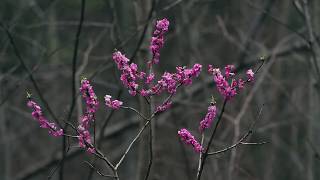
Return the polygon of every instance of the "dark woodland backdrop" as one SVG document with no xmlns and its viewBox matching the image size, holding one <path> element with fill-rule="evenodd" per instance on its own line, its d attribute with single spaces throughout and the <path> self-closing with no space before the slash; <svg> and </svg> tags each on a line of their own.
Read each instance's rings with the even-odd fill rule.
<svg viewBox="0 0 320 180">
<path fill-rule="evenodd" d="M 262 55 L 266 62 L 253 85 L 247 88 L 228 105 L 214 145 L 215 150 L 228 146 L 238 140 L 248 129 L 259 110 L 264 105 L 262 115 L 258 121 L 250 141 L 269 141 L 264 146 L 243 146 L 211 158 L 205 168 L 202 179 L 229 180 L 237 179 L 282 180 L 320 179 L 320 162 L 318 152 L 320 148 L 319 72 L 320 56 L 319 46 L 320 24 L 320 1 L 266 0 L 158 0 L 153 7 L 151 0 L 86 0 L 84 18 L 79 40 L 77 57 L 73 56 L 81 11 L 81 0 L 0 0 L 0 7 L 0 180 L 43 180 L 53 171 L 62 157 L 62 139 L 49 136 L 46 130 L 40 128 L 37 122 L 32 119 L 30 110 L 26 105 L 26 91 L 32 92 L 33 96 L 42 106 L 48 119 L 66 119 L 72 100 L 72 61 L 76 58 L 76 85 L 78 89 L 81 77 L 85 76 L 91 80 L 101 105 L 97 115 L 97 126 L 102 135 L 99 139 L 101 149 L 113 162 L 117 161 L 141 125 L 139 117 L 130 111 L 121 110 L 113 112 L 104 106 L 103 95 L 109 94 L 142 111 L 146 108 L 143 99 L 130 96 L 119 80 L 119 73 L 110 57 L 116 48 L 120 50 L 142 67 L 146 68 L 146 60 L 150 58 L 149 47 L 152 30 L 155 20 L 166 17 L 170 20 L 170 27 L 156 72 L 173 71 L 177 65 L 189 66 L 197 62 L 205 65 L 201 76 L 189 87 L 179 89 L 172 109 L 156 118 L 154 156 L 150 179 L 161 180 L 195 180 L 198 156 L 190 147 L 183 145 L 177 136 L 177 130 L 186 127 L 191 129 L 199 139 L 197 131 L 198 123 L 204 116 L 212 94 L 216 97 L 219 108 L 222 101 L 211 79 L 206 72 L 207 65 L 223 66 L 227 64 L 235 64 L 239 73 L 250 67 L 254 67 Z M 64 180 L 90 180 L 106 179 L 91 171 L 85 161 L 95 162 L 96 167 L 108 174 L 108 168 L 81 149 L 71 147 L 63 163 Z M 146 170 L 149 152 L 146 143 L 146 134 L 129 154 L 119 171 L 120 179 L 127 180 L 141 179 Z M 82 99 L 77 95 L 76 106 L 71 119 L 75 123 L 82 112 L 83 105 Z M 59 168 L 51 179 L 59 179 Z M 34 84 L 38 85 L 39 94 Z"/>
</svg>

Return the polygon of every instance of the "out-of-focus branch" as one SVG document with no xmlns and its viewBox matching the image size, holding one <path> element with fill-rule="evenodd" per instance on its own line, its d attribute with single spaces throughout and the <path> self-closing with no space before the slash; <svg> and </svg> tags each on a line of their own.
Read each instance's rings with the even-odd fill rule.
<svg viewBox="0 0 320 180">
<path fill-rule="evenodd" d="M 275 3 L 275 0 L 268 0 L 265 4 L 264 8 L 263 8 L 266 13 L 262 13 L 258 16 L 256 18 L 253 23 L 243 44 L 243 49 L 240 53 L 239 57 L 237 59 L 240 63 L 241 66 L 244 62 L 243 62 L 246 57 L 247 53 L 246 51 L 250 50 L 252 40 L 255 38 L 258 33 L 257 32 L 262 28 L 262 24 L 263 24 L 267 16 L 267 14 L 271 9 L 272 8 L 274 3 Z"/>
<path fill-rule="evenodd" d="M 81 32 L 83 24 L 85 12 L 86 2 L 86 0 L 81 0 L 81 9 L 79 23 L 76 34 L 75 39 L 74 49 L 73 53 L 72 66 L 72 81 L 71 86 L 72 84 L 71 91 L 72 89 L 71 99 L 71 103 L 69 112 L 67 117 L 66 122 L 68 122 L 71 120 L 72 114 L 75 106 L 76 98 L 76 70 L 78 54 L 79 45 Z M 64 170 L 64 160 L 66 155 L 66 151 L 69 151 L 69 147 L 66 147 L 66 144 L 69 138 L 63 137 L 62 144 L 62 152 L 63 152 L 61 165 L 59 174 L 60 180 L 63 180 Z M 66 123 L 63 129 L 64 129 L 65 132 L 67 132 L 68 126 L 68 124 Z"/>
<path fill-rule="evenodd" d="M 24 60 L 21 55 L 19 50 L 15 43 L 15 42 L 11 34 L 7 28 L 0 22 L 0 26 L 6 33 L 13 48 L 15 54 L 24 69 L 28 74 L 28 76 L 34 87 L 41 100 L 52 117 L 57 124 L 61 127 L 61 124 L 56 116 L 53 112 L 49 105 L 49 104 L 44 97 L 35 79 L 32 74 L 32 70 L 31 72 L 25 63 Z M 0 103 L 3 104 L 4 102 Z"/>
<path fill-rule="evenodd" d="M 313 27 L 310 13 L 308 5 L 308 0 L 303 0 L 301 1 L 295 0 L 294 3 L 295 6 L 298 11 L 303 17 L 305 21 L 306 26 L 308 31 L 308 43 L 310 47 L 312 56 L 311 60 L 315 69 L 315 71 L 318 77 L 319 82 L 320 80 L 320 71 L 318 61 L 317 50 L 319 50 L 320 48 L 316 46 L 318 45 L 317 44 Z M 300 1 L 302 4 L 301 6 Z"/>
</svg>

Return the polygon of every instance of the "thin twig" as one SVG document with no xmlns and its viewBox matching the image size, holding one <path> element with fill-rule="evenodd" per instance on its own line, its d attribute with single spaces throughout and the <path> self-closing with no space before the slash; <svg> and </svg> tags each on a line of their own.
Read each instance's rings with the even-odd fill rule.
<svg viewBox="0 0 320 180">
<path fill-rule="evenodd" d="M 249 131 L 239 140 L 234 144 L 221 150 L 220 150 L 213 152 L 208 153 L 208 155 L 214 155 L 222 153 L 232 149 L 238 146 L 239 145 L 262 145 L 268 143 L 266 142 L 260 142 L 256 143 L 248 142 L 244 142 L 253 132 L 254 124 L 255 126 L 256 121 L 253 121 L 253 122 L 250 127 Z M 259 112 L 258 115 L 257 119 L 259 119 L 261 116 L 261 112 L 262 114 L 263 107 L 262 107 Z"/>
<path fill-rule="evenodd" d="M 198 176 L 200 172 L 202 159 L 203 153 L 201 152 L 199 156 L 198 165 L 197 176 Z M 201 136 L 201 146 L 203 146 L 205 135 L 204 137 L 204 133 L 202 133 Z"/>
<path fill-rule="evenodd" d="M 131 142 L 128 147 L 125 151 L 124 153 L 117 164 L 116 163 L 115 169 L 119 169 L 118 168 L 121 164 L 128 153 L 133 145 L 137 140 L 140 136 L 144 130 L 149 124 L 151 120 L 150 118 L 149 120 L 147 120 L 143 127 L 140 129 L 138 133 L 135 137 Z"/>
<path fill-rule="evenodd" d="M 152 123 L 149 128 L 149 137 L 150 135 L 149 140 L 149 163 L 148 165 L 146 174 L 144 180 L 148 180 L 149 174 L 150 176 L 151 169 L 153 162 L 153 132 L 152 128 L 153 130 Z"/>
<path fill-rule="evenodd" d="M 111 175 L 107 175 L 101 172 L 89 162 L 88 161 L 84 161 L 84 163 L 88 165 L 91 169 L 96 171 L 97 174 L 104 177 L 117 178 L 117 176 Z"/>
<path fill-rule="evenodd" d="M 138 115 L 145 120 L 147 120 L 149 119 L 144 116 L 144 115 L 134 108 L 133 107 L 121 106 L 121 108 L 126 109 L 128 109 L 134 112 Z"/>
</svg>

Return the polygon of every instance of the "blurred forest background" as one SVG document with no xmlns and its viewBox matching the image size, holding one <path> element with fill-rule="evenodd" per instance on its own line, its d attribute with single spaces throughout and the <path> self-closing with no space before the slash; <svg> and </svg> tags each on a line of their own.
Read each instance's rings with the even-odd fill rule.
<svg viewBox="0 0 320 180">
<path fill-rule="evenodd" d="M 103 96 L 109 94 L 142 111 L 145 107 L 145 102 L 142 98 L 130 96 L 119 80 L 119 73 L 111 58 L 115 49 L 120 50 L 143 68 L 150 57 L 149 46 L 154 23 L 157 19 L 166 18 L 170 20 L 169 32 L 165 35 L 166 43 L 161 52 L 160 64 L 154 69 L 158 75 L 166 71 L 175 71 L 176 66 L 190 66 L 196 62 L 204 65 L 203 71 L 191 86 L 180 88 L 174 99 L 173 108 L 157 117 L 155 123 L 155 142 L 153 162 L 149 179 L 162 180 L 194 180 L 196 175 L 198 155 L 180 141 L 177 135 L 177 130 L 186 127 L 199 139 L 198 124 L 205 114 L 213 94 L 220 108 L 223 100 L 218 94 L 211 77 L 206 73 L 208 64 L 222 67 L 227 64 L 235 64 L 239 73 L 244 73 L 245 69 L 257 66 L 259 58 L 263 56 L 266 62 L 254 83 L 248 87 L 228 104 L 212 149 L 218 150 L 234 143 L 247 131 L 252 121 L 256 119 L 259 109 L 264 105 L 261 117 L 257 120 L 254 133 L 248 141 L 253 142 L 266 141 L 270 143 L 260 146 L 240 146 L 230 151 L 211 157 L 205 167 L 202 179 L 229 180 L 238 179 L 280 180 L 287 179 L 295 180 L 306 179 L 310 180 L 320 178 L 320 144 L 319 75 L 320 53 L 319 47 L 320 21 L 320 0 L 155 0 L 87 0 L 83 6 L 84 0 L 1 0 L 0 5 L 0 148 L 0 180 L 45 180 L 55 169 L 62 158 L 62 138 L 55 138 L 48 135 L 47 130 L 41 129 L 36 121 L 32 120 L 30 109 L 26 105 L 26 91 L 31 92 L 33 96 L 42 106 L 46 116 L 50 119 L 66 120 L 72 103 L 72 81 L 73 63 L 76 63 L 75 73 L 77 92 L 82 76 L 90 79 L 100 102 L 100 106 L 96 121 L 100 148 L 112 162 L 118 161 L 121 155 L 141 126 L 140 118 L 131 111 L 119 110 L 114 112 L 104 107 Z M 97 174 L 83 161 L 90 161 L 99 169 L 108 175 L 109 171 L 101 161 L 96 160 L 82 149 L 71 147 L 63 162 L 52 176 L 54 180 L 61 179 L 61 171 L 65 180 L 89 180 L 108 179 Z M 148 131 L 133 148 L 119 170 L 120 179 L 141 179 L 146 171 L 149 151 L 146 143 Z M 77 93 L 74 110 L 70 121 L 76 123 L 82 113 L 83 103 Z M 79 23 L 82 7 L 84 11 L 84 20 L 79 32 Z"/>
</svg>

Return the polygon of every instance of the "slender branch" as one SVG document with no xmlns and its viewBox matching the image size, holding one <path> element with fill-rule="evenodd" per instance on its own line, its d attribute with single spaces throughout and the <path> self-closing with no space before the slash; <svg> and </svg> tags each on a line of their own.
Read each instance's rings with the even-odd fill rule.
<svg viewBox="0 0 320 180">
<path fill-rule="evenodd" d="M 138 115 L 145 120 L 147 120 L 149 119 L 144 116 L 144 115 L 134 108 L 133 107 L 121 106 L 121 108 L 126 109 L 128 109 L 134 112 Z"/>
<path fill-rule="evenodd" d="M 112 161 L 109 161 L 107 157 L 101 152 L 97 149 L 96 148 L 96 152 L 92 153 L 95 155 L 104 161 L 105 161 L 108 166 L 113 170 L 115 169 L 115 166 L 110 162 Z"/>
<path fill-rule="evenodd" d="M 216 155 L 222 153 L 223 153 L 237 147 L 239 145 L 262 145 L 268 143 L 266 142 L 262 142 L 254 143 L 242 142 L 245 140 L 252 134 L 252 131 L 248 131 L 239 141 L 232 145 L 223 149 L 216 151 L 208 153 L 208 155 Z"/>
<path fill-rule="evenodd" d="M 149 156 L 150 160 L 149 158 L 149 162 L 145 178 L 143 179 L 146 180 L 147 180 L 150 174 L 152 165 L 153 163 L 153 129 L 152 131 L 153 127 L 154 126 L 150 125 L 149 130 L 149 154 L 150 152 Z"/>
<path fill-rule="evenodd" d="M 128 153 L 133 145 L 137 140 L 145 129 L 149 124 L 152 119 L 148 119 L 150 120 L 147 120 L 143 127 L 142 127 L 138 133 L 129 145 L 127 149 L 126 149 L 124 153 L 117 164 L 116 163 L 115 169 L 119 169 L 118 168 L 121 164 Z"/>
<path fill-rule="evenodd" d="M 107 175 L 101 172 L 95 167 L 90 163 L 88 161 L 84 161 L 84 163 L 88 165 L 92 170 L 95 170 L 97 174 L 104 177 L 117 178 L 117 176 L 111 175 Z"/>
<path fill-rule="evenodd" d="M 203 153 L 201 152 L 199 156 L 198 165 L 197 176 L 199 176 L 200 171 L 201 167 L 202 157 L 203 157 Z M 204 140 L 204 136 L 205 138 L 204 133 L 202 133 L 201 136 L 201 146 L 203 146 Z"/>
</svg>

